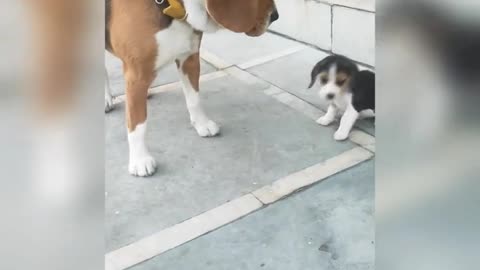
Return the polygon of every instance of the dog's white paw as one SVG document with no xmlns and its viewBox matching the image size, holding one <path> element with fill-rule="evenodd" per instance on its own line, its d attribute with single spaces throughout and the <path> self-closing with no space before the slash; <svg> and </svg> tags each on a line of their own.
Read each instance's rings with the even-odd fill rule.
<svg viewBox="0 0 480 270">
<path fill-rule="evenodd" d="M 105 113 L 106 113 L 110 112 L 113 108 L 114 104 L 113 100 L 113 96 L 109 95 L 106 95 L 105 98 Z"/>
<path fill-rule="evenodd" d="M 319 125 L 327 126 L 331 124 L 332 122 L 332 120 L 323 116 L 324 117 L 319 117 L 321 118 L 317 119 L 316 123 L 321 124 Z"/>
<path fill-rule="evenodd" d="M 219 126 L 214 122 L 210 120 L 206 120 L 208 121 L 197 122 L 193 122 L 192 124 L 196 130 L 199 136 L 204 137 L 212 137 L 218 135 L 220 130 Z"/>
<path fill-rule="evenodd" d="M 349 133 L 347 132 L 340 131 L 336 131 L 334 134 L 334 139 L 338 141 L 342 141 L 347 139 L 349 135 Z"/>
<path fill-rule="evenodd" d="M 150 155 L 138 158 L 130 159 L 129 166 L 129 173 L 135 176 L 144 177 L 153 175 L 156 170 L 157 165 L 155 159 L 151 156 L 148 156 Z"/>
</svg>

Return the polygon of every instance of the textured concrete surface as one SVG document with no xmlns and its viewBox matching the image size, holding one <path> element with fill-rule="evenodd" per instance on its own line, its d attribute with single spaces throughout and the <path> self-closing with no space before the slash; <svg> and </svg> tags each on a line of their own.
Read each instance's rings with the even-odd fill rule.
<svg viewBox="0 0 480 270">
<path fill-rule="evenodd" d="M 250 68 L 248 71 L 257 76 L 283 89 L 317 107 L 326 110 L 328 106 L 318 97 L 316 88 L 308 89 L 308 86 L 311 80 L 310 74 L 314 65 L 328 55 L 327 53 L 311 48 L 307 48 L 296 53 L 276 59 L 267 63 Z M 374 136 L 374 121 L 371 119 L 366 119 L 364 120 L 358 121 L 356 126 L 368 133 Z M 288 77 L 284 75 L 288 73 Z"/>
<path fill-rule="evenodd" d="M 222 126 L 221 136 L 217 138 L 201 139 L 190 125 L 184 99 L 180 89 L 152 96 L 149 102 L 149 128 L 147 140 L 153 155 L 159 163 L 159 169 L 152 178 L 136 178 L 127 173 L 128 155 L 123 106 L 106 115 L 106 190 L 108 194 L 106 199 L 107 249 L 113 250 L 217 206 L 285 176 L 337 155 L 353 147 L 351 142 L 334 143 L 332 139 L 334 130 L 322 127 L 298 112 L 263 94 L 261 86 L 249 85 L 228 76 L 205 83 L 201 86 L 206 110 L 214 120 Z"/>
<path fill-rule="evenodd" d="M 284 51 L 290 48 L 299 46 L 300 44 L 294 41 L 280 37 L 274 34 L 266 33 L 259 37 L 250 37 L 244 34 L 239 34 L 227 31 L 220 31 L 213 34 L 205 34 L 202 43 L 202 48 L 205 49 L 219 57 L 228 63 L 237 65 L 242 64 L 251 60 Z"/>
<path fill-rule="evenodd" d="M 195 269 L 212 270 L 248 270 L 252 269 L 283 270 L 299 269 L 304 270 L 349 270 L 356 269 L 360 270 L 374 269 L 375 248 L 374 237 L 374 161 L 371 160 L 334 176 L 306 190 L 248 216 L 236 222 L 136 266 L 130 269 L 137 270 L 151 270 L 164 269 L 187 270 Z"/>
<path fill-rule="evenodd" d="M 223 128 L 218 138 L 199 138 L 190 124 L 184 98 L 180 89 L 154 94 L 149 100 L 149 119 L 147 141 L 159 165 L 157 173 L 151 178 L 130 177 L 127 171 L 128 157 L 127 135 L 124 120 L 124 103 L 116 104 L 115 110 L 105 116 L 106 130 L 106 239 L 107 252 L 117 249 L 179 223 L 248 193 L 281 178 L 336 156 L 356 146 L 350 142 L 336 143 L 332 138 L 334 129 L 320 126 L 303 114 L 263 93 L 273 84 L 320 108 L 325 108 L 313 90 L 306 91 L 312 66 L 327 54 L 307 47 L 301 51 L 257 65 L 247 70 L 268 83 L 237 80 L 231 75 L 200 83 L 206 112 Z M 137 266 L 138 269 L 307 269 L 372 269 L 373 248 L 371 242 L 373 238 L 373 161 L 345 171 L 310 189 L 292 196 L 252 215 Z M 298 47 L 299 43 L 269 33 L 257 39 L 223 31 L 216 34 L 205 35 L 202 49 L 232 65 L 238 65 Z M 124 92 L 119 61 L 107 56 L 107 65 L 116 95 Z M 170 66 L 161 71 L 154 86 L 176 81 L 178 76 L 174 67 Z M 210 64 L 202 61 L 202 75 L 217 70 Z M 361 127 L 373 134 L 373 126 L 365 126 Z"/>
<path fill-rule="evenodd" d="M 116 96 L 125 94 L 125 83 L 123 75 L 123 70 L 121 60 L 109 53 L 105 53 L 105 59 L 106 67 L 108 72 L 112 94 Z M 178 76 L 177 69 L 174 63 L 173 63 L 159 70 L 156 78 L 150 87 L 153 87 L 169 83 L 178 81 L 179 77 Z M 204 74 L 212 72 L 216 70 L 212 65 L 208 63 L 201 59 L 201 74 Z"/>
</svg>

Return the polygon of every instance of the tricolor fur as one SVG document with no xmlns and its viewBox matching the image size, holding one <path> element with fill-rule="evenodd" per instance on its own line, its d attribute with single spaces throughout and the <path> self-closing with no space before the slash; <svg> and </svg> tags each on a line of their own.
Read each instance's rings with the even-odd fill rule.
<svg viewBox="0 0 480 270">
<path fill-rule="evenodd" d="M 325 58 L 316 64 L 311 73 L 311 82 L 309 88 L 318 85 L 318 93 L 320 98 L 328 102 L 329 106 L 326 114 L 317 120 L 317 123 L 325 126 L 331 124 L 339 111 L 344 111 L 343 115 L 341 118 L 339 127 L 333 137 L 337 140 L 346 140 L 355 122 L 361 114 L 368 115 L 368 112 L 375 110 L 375 76 L 373 72 L 366 70 L 360 71 L 355 63 L 346 57 L 339 55 L 333 55 Z"/>
</svg>

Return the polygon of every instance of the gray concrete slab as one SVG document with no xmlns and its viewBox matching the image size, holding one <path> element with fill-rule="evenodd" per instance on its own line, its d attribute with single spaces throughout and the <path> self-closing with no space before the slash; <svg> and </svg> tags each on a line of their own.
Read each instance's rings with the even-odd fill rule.
<svg viewBox="0 0 480 270">
<path fill-rule="evenodd" d="M 251 60 L 287 50 L 287 49 L 299 46 L 300 43 L 290 40 L 268 32 L 258 37 L 250 37 L 244 34 L 240 34 L 225 30 L 223 30 L 210 34 L 205 34 L 202 43 L 202 48 L 212 53 L 221 58 L 228 63 L 234 65 L 242 64 Z"/>
<path fill-rule="evenodd" d="M 249 72 L 287 91 L 321 109 L 325 110 L 329 106 L 319 98 L 316 91 L 312 89 L 307 89 L 310 82 L 310 74 L 314 65 L 328 55 L 327 53 L 311 48 L 307 48 L 298 52 L 248 69 Z M 366 119 L 357 122 L 357 127 L 374 136 L 374 123 L 373 119 Z"/>
<path fill-rule="evenodd" d="M 112 94 L 116 96 L 125 94 L 125 83 L 123 75 L 122 63 L 119 59 L 109 53 L 105 53 L 105 63 L 109 76 L 110 85 L 112 89 Z M 161 69 L 158 73 L 156 78 L 152 84 L 152 88 L 153 87 L 174 82 L 179 80 L 177 69 L 174 63 L 172 63 Z M 210 73 L 216 71 L 216 68 L 211 65 L 203 60 L 201 60 L 201 74 L 205 74 Z"/>
<path fill-rule="evenodd" d="M 201 87 L 206 109 L 214 120 L 222 126 L 221 136 L 216 138 L 199 138 L 189 123 L 189 119 L 181 90 L 165 92 L 152 96 L 149 102 L 149 130 L 147 138 L 152 153 L 159 163 L 159 169 L 152 178 L 137 178 L 129 176 L 127 171 L 128 155 L 123 105 L 119 104 L 114 111 L 106 115 L 106 234 L 107 250 L 111 251 L 213 208 L 272 182 L 282 177 L 328 159 L 354 147 L 350 142 L 337 143 L 332 140 L 334 130 L 321 127 L 300 113 L 263 94 L 264 85 L 250 85 L 229 76 L 203 83 Z"/>
<path fill-rule="evenodd" d="M 240 220 L 132 268 L 132 270 L 153 270 L 164 269 L 187 270 L 195 269 L 210 270 L 248 270 L 252 269 L 279 270 L 329 270 L 374 269 L 375 240 L 374 227 L 374 159 L 346 171 L 339 173 L 308 189 L 250 215 Z"/>
</svg>

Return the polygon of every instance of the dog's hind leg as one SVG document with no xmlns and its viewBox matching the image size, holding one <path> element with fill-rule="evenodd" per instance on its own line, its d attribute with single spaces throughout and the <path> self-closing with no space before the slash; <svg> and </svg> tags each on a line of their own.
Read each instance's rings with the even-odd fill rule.
<svg viewBox="0 0 480 270">
<path fill-rule="evenodd" d="M 111 90 L 108 76 L 108 72 L 106 68 L 105 69 L 105 84 L 104 88 L 105 94 L 105 113 L 109 112 L 113 109 L 114 101 L 113 103 L 113 98 Z"/>
<path fill-rule="evenodd" d="M 204 137 L 211 137 L 219 134 L 219 128 L 217 124 L 208 118 L 203 109 L 200 98 L 199 91 L 200 64 L 199 49 L 201 37 L 201 33 L 197 33 L 194 35 L 194 39 L 196 49 L 191 53 L 178 58 L 176 61 L 182 84 L 188 110 L 190 115 L 190 119 L 199 136 Z"/>
</svg>

